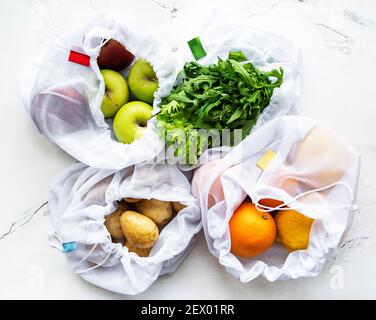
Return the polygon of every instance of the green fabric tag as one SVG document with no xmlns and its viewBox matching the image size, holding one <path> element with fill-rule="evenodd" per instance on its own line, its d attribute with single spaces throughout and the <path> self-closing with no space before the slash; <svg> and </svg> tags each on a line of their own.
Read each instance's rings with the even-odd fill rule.
<svg viewBox="0 0 376 320">
<path fill-rule="evenodd" d="M 196 37 L 188 42 L 188 44 L 193 55 L 196 60 L 199 60 L 207 56 L 207 54 L 203 46 L 199 37 Z"/>
</svg>

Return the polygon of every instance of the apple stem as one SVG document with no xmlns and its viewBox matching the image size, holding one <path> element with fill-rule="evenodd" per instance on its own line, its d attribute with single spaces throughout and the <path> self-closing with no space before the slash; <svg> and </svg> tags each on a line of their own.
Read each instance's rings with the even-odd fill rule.
<svg viewBox="0 0 376 320">
<path fill-rule="evenodd" d="M 152 119 L 161 113 L 161 111 L 158 112 L 149 119 L 148 121 Z"/>
</svg>

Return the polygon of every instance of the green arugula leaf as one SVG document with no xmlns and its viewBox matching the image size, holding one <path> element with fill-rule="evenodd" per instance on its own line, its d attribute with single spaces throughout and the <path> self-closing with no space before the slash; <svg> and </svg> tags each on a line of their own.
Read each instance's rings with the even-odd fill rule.
<svg viewBox="0 0 376 320">
<path fill-rule="evenodd" d="M 234 60 L 239 62 L 243 62 L 247 61 L 247 59 L 245 55 L 244 56 L 243 52 L 239 51 L 233 51 L 229 53 L 229 59 Z"/>
<path fill-rule="evenodd" d="M 196 132 L 191 132 L 192 129 L 216 129 L 220 130 L 227 129 L 241 129 L 244 137 L 249 134 L 263 110 L 269 105 L 275 89 L 283 84 L 284 72 L 282 68 L 265 71 L 261 71 L 254 66 L 241 51 L 230 52 L 227 60 L 219 59 L 217 63 L 207 66 L 203 66 L 196 62 L 190 62 L 185 65 L 183 70 L 178 77 L 179 83 L 174 87 L 169 96 L 165 97 L 160 104 L 160 112 L 157 117 L 159 133 L 166 139 L 167 146 L 177 143 L 185 146 L 178 150 L 176 155 L 191 159 L 191 155 L 187 154 L 192 147 L 197 147 L 197 156 L 200 156 L 206 147 L 211 147 L 212 142 L 204 137 L 198 137 Z M 177 129 L 184 133 L 186 142 L 179 134 L 167 134 Z"/>
</svg>

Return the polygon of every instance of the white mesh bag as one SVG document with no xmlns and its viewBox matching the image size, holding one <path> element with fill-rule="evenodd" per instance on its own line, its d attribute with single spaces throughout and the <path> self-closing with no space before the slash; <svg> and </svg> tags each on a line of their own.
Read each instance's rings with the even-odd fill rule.
<svg viewBox="0 0 376 320">
<path fill-rule="evenodd" d="M 267 122 L 279 116 L 286 115 L 290 110 L 296 98 L 300 92 L 301 79 L 303 68 L 301 52 L 291 41 L 279 34 L 256 26 L 249 20 L 239 18 L 235 19 L 218 19 L 218 21 L 209 21 L 198 35 L 207 55 L 198 61 L 200 64 L 207 65 L 212 64 L 217 62 L 219 57 L 226 60 L 230 51 L 242 51 L 249 60 L 254 65 L 262 70 L 268 71 L 276 68 L 283 67 L 284 71 L 284 80 L 281 88 L 275 90 L 270 104 L 268 108 L 264 110 L 255 127 L 261 126 Z M 179 69 L 181 70 L 186 62 L 194 60 L 191 52 L 189 48 L 186 44 L 180 44 L 177 54 L 177 59 L 179 62 Z"/>
<path fill-rule="evenodd" d="M 240 18 L 234 19 L 223 19 L 215 18 L 208 21 L 206 25 L 200 30 L 195 30 L 207 55 L 197 61 L 199 64 L 208 65 L 218 62 L 218 58 L 227 59 L 230 51 L 242 51 L 251 63 L 263 71 L 268 71 L 282 67 L 284 71 L 283 83 L 281 87 L 275 89 L 270 104 L 261 114 L 252 130 L 254 130 L 272 120 L 278 117 L 288 114 L 300 92 L 301 80 L 303 69 L 303 64 L 300 50 L 289 40 L 275 32 L 260 28 L 251 21 Z M 176 59 L 178 62 L 177 70 L 183 70 L 185 62 L 186 63 L 195 59 L 189 47 L 186 42 L 190 39 L 183 39 L 183 42 L 178 45 L 178 50 L 176 54 Z M 179 165 L 182 170 L 189 170 L 193 168 L 192 166 Z M 172 160 L 179 161 L 172 156 L 173 150 L 168 154 Z M 208 153 L 216 152 L 213 147 Z M 158 105 L 155 110 L 159 110 Z"/>
<path fill-rule="evenodd" d="M 120 169 L 155 157 L 163 148 L 164 143 L 157 137 L 154 127 L 155 118 L 149 121 L 148 129 L 142 138 L 129 145 L 117 142 L 110 130 L 111 122 L 105 120 L 100 108 L 105 90 L 104 82 L 97 64 L 97 58 L 105 39 L 115 39 L 121 43 L 138 58 L 142 58 L 150 62 L 156 72 L 160 86 L 155 96 L 154 106 L 160 103 L 160 95 L 166 95 L 170 90 L 175 80 L 175 64 L 169 48 L 163 45 L 131 23 L 123 24 L 105 15 L 99 15 L 92 20 L 52 45 L 48 48 L 41 62 L 37 65 L 29 64 L 23 82 L 23 93 L 27 108 L 40 133 L 56 144 L 79 161 L 93 167 L 108 169 Z M 78 51 L 91 57 L 90 67 L 70 62 L 68 58 L 71 50 Z M 126 69 L 125 74 L 130 70 Z"/>
<path fill-rule="evenodd" d="M 112 170 L 94 169 L 81 164 L 75 164 L 66 170 L 59 178 L 51 190 L 48 197 L 53 231 L 50 237 L 50 244 L 66 252 L 66 257 L 75 272 L 79 274 L 87 281 L 105 289 L 122 294 L 133 295 L 143 292 L 161 275 L 174 272 L 186 256 L 194 244 L 195 236 L 201 229 L 201 217 L 197 199 L 192 196 L 190 190 L 190 184 L 186 178 L 177 168 L 167 165 L 137 165 L 116 172 Z M 187 206 L 161 231 L 157 242 L 147 258 L 142 258 L 134 253 L 130 253 L 121 243 L 112 243 L 110 236 L 104 224 L 105 216 L 115 211 L 117 201 L 127 197 L 179 202 Z"/>
<path fill-rule="evenodd" d="M 200 167 L 195 173 L 192 184 L 193 194 L 199 197 L 202 214 L 203 225 L 209 250 L 232 275 L 244 282 L 250 281 L 261 275 L 271 281 L 310 276 L 316 276 L 322 269 L 327 257 L 338 245 L 351 224 L 359 175 L 360 155 L 354 148 L 339 137 L 336 133 L 319 122 L 298 116 L 286 116 L 272 121 L 255 131 L 223 158 L 214 160 Z M 286 210 L 285 205 L 315 220 L 311 229 L 308 249 L 295 251 L 290 253 L 276 242 L 270 249 L 261 255 L 251 259 L 240 258 L 230 253 L 231 243 L 229 229 L 229 222 L 235 209 L 245 200 L 248 195 L 261 211 Z M 258 165 L 260 159 L 269 149 L 276 153 L 264 171 Z M 260 204 L 261 199 L 277 199 L 284 203 L 275 209 Z"/>
</svg>

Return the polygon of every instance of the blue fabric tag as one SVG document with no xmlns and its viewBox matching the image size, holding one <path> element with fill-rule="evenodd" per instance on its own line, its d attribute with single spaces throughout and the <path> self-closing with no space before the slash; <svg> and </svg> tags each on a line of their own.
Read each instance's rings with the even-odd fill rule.
<svg viewBox="0 0 376 320">
<path fill-rule="evenodd" d="M 69 242 L 71 243 L 67 243 L 63 244 L 63 252 L 66 253 L 71 252 L 76 250 L 76 242 Z"/>
</svg>

